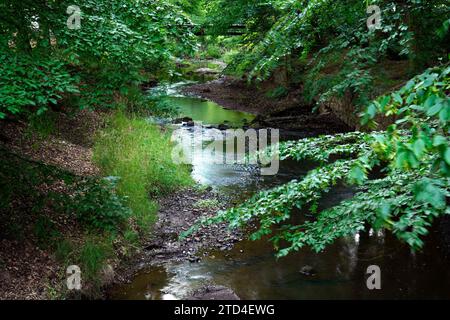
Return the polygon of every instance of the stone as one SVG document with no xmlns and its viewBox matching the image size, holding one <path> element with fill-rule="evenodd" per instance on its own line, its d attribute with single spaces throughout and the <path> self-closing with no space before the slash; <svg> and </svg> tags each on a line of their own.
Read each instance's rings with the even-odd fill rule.
<svg viewBox="0 0 450 320">
<path fill-rule="evenodd" d="M 312 266 L 306 265 L 302 267 L 299 272 L 304 275 L 309 276 L 314 276 L 316 273 L 315 269 Z"/>
<path fill-rule="evenodd" d="M 230 128 L 229 126 L 223 123 L 224 124 L 220 124 L 218 127 L 219 130 L 226 130 Z"/>
<path fill-rule="evenodd" d="M 180 123 L 193 121 L 193 119 L 189 117 L 180 117 L 182 118 L 178 118 L 173 121 L 173 123 L 179 124 Z"/>
<path fill-rule="evenodd" d="M 240 300 L 240 298 L 236 295 L 234 291 L 229 288 L 223 286 L 213 285 L 209 285 L 202 288 L 196 292 L 192 294 L 193 295 L 186 300 Z"/>
</svg>

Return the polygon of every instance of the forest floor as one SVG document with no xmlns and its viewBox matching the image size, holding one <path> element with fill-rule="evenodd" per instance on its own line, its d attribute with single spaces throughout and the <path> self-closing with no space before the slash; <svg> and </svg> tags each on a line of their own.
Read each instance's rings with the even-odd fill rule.
<svg viewBox="0 0 450 320">
<path fill-rule="evenodd" d="M 71 193 L 62 179 L 47 183 L 44 179 L 60 170 L 76 176 L 94 176 L 100 172 L 91 160 L 92 154 L 90 147 L 93 133 L 101 124 L 101 114 L 84 111 L 72 117 L 62 113 L 58 114 L 58 119 L 54 122 L 57 128 L 52 135 L 40 135 L 25 122 L 21 121 L 7 122 L 3 120 L 0 124 L 0 146 L 3 150 L 0 157 L 1 169 L 2 197 L 7 193 L 3 191 L 12 191 L 7 197 L 8 205 L 2 205 L 0 212 L 0 299 L 48 299 L 66 272 L 57 260 L 51 247 L 56 243 L 44 243 L 45 238 L 50 230 L 44 225 L 38 234 L 36 226 L 43 221 L 50 221 L 56 227 L 54 231 L 70 237 L 73 242 L 79 242 L 82 237 L 82 232 L 73 219 L 67 218 L 46 204 L 37 210 L 36 196 L 41 197 L 51 192 Z M 35 194 L 31 195 L 30 189 L 38 189 Z"/>
</svg>

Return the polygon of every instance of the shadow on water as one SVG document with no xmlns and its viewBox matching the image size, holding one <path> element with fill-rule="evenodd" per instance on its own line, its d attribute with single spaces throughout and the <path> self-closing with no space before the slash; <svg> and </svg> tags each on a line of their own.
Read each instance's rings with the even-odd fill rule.
<svg viewBox="0 0 450 320">
<path fill-rule="evenodd" d="M 450 270 L 440 247 L 440 241 L 436 230 L 428 236 L 423 253 L 413 253 L 406 245 L 401 243 L 390 234 L 371 230 L 351 237 L 338 240 L 323 252 L 316 253 L 307 248 L 278 260 L 271 244 L 265 239 L 254 242 L 245 240 L 235 245 L 233 249 L 225 252 L 213 251 L 198 263 L 183 262 L 170 264 L 164 267 L 150 267 L 141 271 L 131 283 L 116 288 L 112 297 L 120 299 L 168 299 L 185 297 L 192 291 L 208 283 L 212 283 L 229 287 L 242 299 L 361 299 L 450 298 Z M 281 162 L 279 174 L 273 176 L 261 176 L 254 167 L 239 165 L 220 166 L 200 161 L 193 163 L 193 177 L 201 183 L 209 185 L 227 195 L 231 200 L 241 201 L 249 197 L 256 191 L 274 186 L 302 176 L 315 164 L 287 161 Z M 252 115 L 224 109 L 214 103 L 191 97 L 176 96 L 171 99 L 179 108 L 182 115 L 204 123 L 213 124 L 221 123 L 226 120 L 235 124 L 241 124 L 243 117 L 250 121 Z M 343 186 L 339 186 L 326 195 L 321 203 L 321 207 L 329 207 L 350 196 L 353 191 Z M 367 275 L 366 270 L 369 265 L 378 265 L 381 269 L 381 290 L 369 290 L 366 285 Z M 306 275 L 300 271 L 306 267 L 314 271 L 314 275 Z M 190 135 L 190 130 L 186 129 L 185 134 Z"/>
</svg>

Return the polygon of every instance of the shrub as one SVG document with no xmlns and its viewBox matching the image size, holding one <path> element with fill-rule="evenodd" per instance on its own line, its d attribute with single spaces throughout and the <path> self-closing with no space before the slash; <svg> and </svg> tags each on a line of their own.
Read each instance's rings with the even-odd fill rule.
<svg viewBox="0 0 450 320">
<path fill-rule="evenodd" d="M 69 210 L 75 213 L 79 221 L 90 228 L 112 231 L 119 229 L 122 224 L 130 217 L 131 211 L 125 204 L 126 198 L 116 194 L 116 186 L 119 178 L 113 177 L 108 177 L 99 180 L 94 179 L 81 183 L 69 206 Z"/>
<path fill-rule="evenodd" d="M 4 54 L 0 53 L 0 64 L 1 68 L 0 77 L 0 120 L 8 114 L 31 113 L 35 112 L 39 115 L 45 112 L 48 108 L 50 104 L 56 105 L 65 93 L 74 93 L 78 92 L 76 85 L 76 79 L 70 75 L 63 63 L 56 60 L 24 55 L 14 55 L 10 53 Z"/>
</svg>

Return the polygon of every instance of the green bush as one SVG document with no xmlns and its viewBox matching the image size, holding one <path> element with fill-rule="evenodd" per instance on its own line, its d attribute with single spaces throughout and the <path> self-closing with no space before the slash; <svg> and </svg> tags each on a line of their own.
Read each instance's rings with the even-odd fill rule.
<svg viewBox="0 0 450 320">
<path fill-rule="evenodd" d="M 51 59 L 22 55 L 15 55 L 11 53 L 2 53 L 0 50 L 0 64 L 1 68 L 0 77 L 0 119 L 4 118 L 7 114 L 13 115 L 26 112 L 31 113 L 35 112 L 39 115 L 46 111 L 51 103 L 56 105 L 65 93 L 74 93 L 78 92 L 76 85 L 76 79 L 69 74 L 64 63 Z"/>
<path fill-rule="evenodd" d="M 118 178 L 114 177 L 109 177 L 101 179 L 95 179 L 89 180 L 80 184 L 77 191 L 68 207 L 70 211 L 75 213 L 79 221 L 90 228 L 112 231 L 118 230 L 131 215 L 131 211 L 126 205 L 126 198 L 116 194 L 116 189 Z"/>
</svg>

